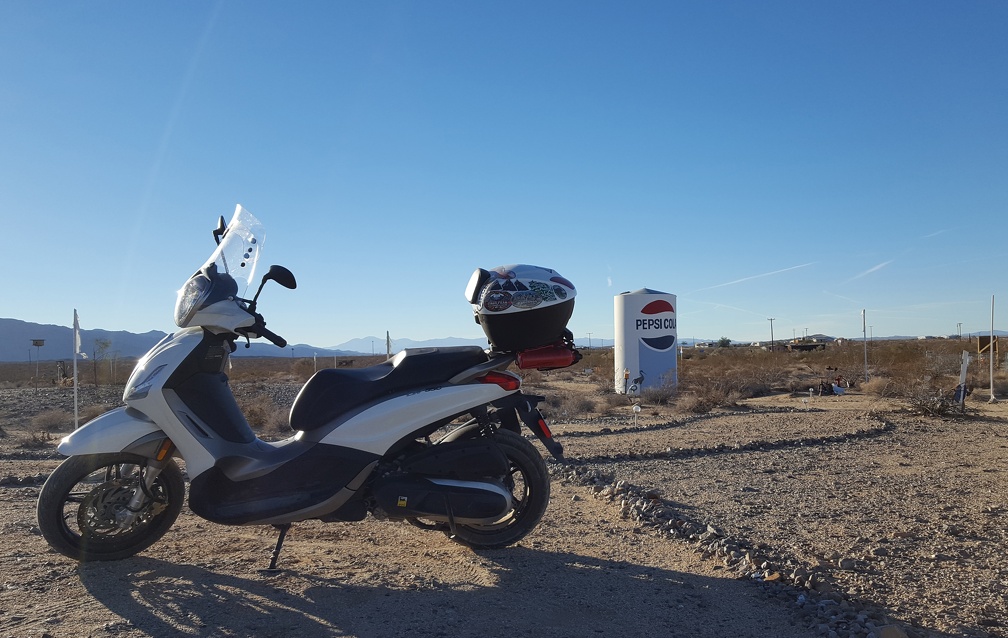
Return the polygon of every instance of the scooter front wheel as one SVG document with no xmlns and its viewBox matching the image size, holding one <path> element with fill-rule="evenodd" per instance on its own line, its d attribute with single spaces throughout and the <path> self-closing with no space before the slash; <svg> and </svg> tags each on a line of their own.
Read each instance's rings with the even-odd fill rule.
<svg viewBox="0 0 1008 638">
<path fill-rule="evenodd" d="M 53 472 L 42 487 L 37 506 L 37 519 L 42 535 L 53 549 L 66 556 L 81 561 L 116 560 L 131 556 L 147 548 L 165 534 L 180 513 L 184 498 L 185 488 L 181 472 L 175 462 L 169 459 L 148 489 L 142 484 L 148 468 L 146 458 L 129 454 L 119 453 L 75 456 L 67 459 Z M 140 489 L 144 495 L 139 507 L 131 511 L 129 503 Z"/>
<path fill-rule="evenodd" d="M 518 541 L 530 532 L 540 521 L 548 505 L 550 494 L 550 481 L 545 463 L 535 446 L 519 435 L 506 430 L 497 430 L 492 438 L 508 458 L 509 474 L 503 477 L 505 487 L 511 490 L 514 502 L 513 510 L 500 520 L 488 525 L 460 525 L 456 527 L 455 539 L 474 548 L 492 549 L 508 546 Z"/>
</svg>

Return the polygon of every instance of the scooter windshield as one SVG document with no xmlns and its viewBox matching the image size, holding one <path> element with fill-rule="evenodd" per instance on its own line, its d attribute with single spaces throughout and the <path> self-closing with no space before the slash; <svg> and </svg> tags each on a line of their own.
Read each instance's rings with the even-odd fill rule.
<svg viewBox="0 0 1008 638">
<path fill-rule="evenodd" d="M 244 297 L 248 287 L 253 279 L 261 250 L 265 239 L 265 230 L 260 221 L 239 204 L 219 244 L 201 270 L 205 271 L 215 264 L 217 273 L 230 275 L 235 281 L 238 287 L 238 297 Z"/>
<path fill-rule="evenodd" d="M 199 311 L 220 301 L 237 298 L 243 298 L 253 278 L 265 238 L 264 226 L 239 204 L 216 249 L 202 267 L 186 283 L 178 293 L 175 310 L 175 324 L 182 328 L 189 327 Z"/>
</svg>

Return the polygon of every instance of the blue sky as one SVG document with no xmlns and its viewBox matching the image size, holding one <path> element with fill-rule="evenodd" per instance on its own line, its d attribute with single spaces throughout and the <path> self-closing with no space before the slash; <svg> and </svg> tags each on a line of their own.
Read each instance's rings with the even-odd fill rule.
<svg viewBox="0 0 1008 638">
<path fill-rule="evenodd" d="M 678 336 L 746 341 L 776 338 L 815 333 L 860 337 L 862 307 L 873 335 L 945 335 L 989 330 L 991 295 L 1008 304 L 1004 223 L 1008 202 L 1008 6 L 1002 2 L 272 2 L 240 1 L 155 3 L 0 0 L 0 260 L 5 272 L 0 316 L 69 326 L 75 306 L 87 328 L 171 331 L 175 291 L 211 252 L 214 221 L 241 203 L 268 227 L 265 261 L 293 269 L 299 290 L 268 289 L 259 305 L 271 328 L 292 341 L 327 346 L 373 334 L 416 339 L 481 336 L 462 293 L 472 269 L 527 262 L 556 269 L 579 287 L 571 328 L 578 338 L 612 339 L 614 294 L 647 287 L 678 295 Z"/>
</svg>

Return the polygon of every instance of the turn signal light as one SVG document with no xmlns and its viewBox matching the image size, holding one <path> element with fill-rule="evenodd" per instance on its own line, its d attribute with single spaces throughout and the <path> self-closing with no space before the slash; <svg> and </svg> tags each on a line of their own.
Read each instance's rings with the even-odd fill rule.
<svg viewBox="0 0 1008 638">
<path fill-rule="evenodd" d="M 522 381 L 516 376 L 504 372 L 492 371 L 479 378 L 480 383 L 485 383 L 496 384 L 506 391 L 514 391 L 519 389 Z"/>
</svg>

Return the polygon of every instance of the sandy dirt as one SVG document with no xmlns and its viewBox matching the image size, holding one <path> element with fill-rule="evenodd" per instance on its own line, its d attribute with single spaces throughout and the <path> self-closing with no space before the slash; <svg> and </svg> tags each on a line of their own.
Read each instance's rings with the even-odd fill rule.
<svg viewBox="0 0 1008 638">
<path fill-rule="evenodd" d="M 51 551 L 39 534 L 33 513 L 41 482 L 60 461 L 51 444 L 25 448 L 31 415 L 66 400 L 62 391 L 0 390 L 0 529 L 4 538 L 0 552 L 0 636 L 274 636 L 286 635 L 381 636 L 713 636 L 791 637 L 1008 636 L 1008 533 L 1008 405 L 971 401 L 965 417 L 927 418 L 909 415 L 900 406 L 857 395 L 812 398 L 786 395 L 749 401 L 737 410 L 691 417 L 645 406 L 635 422 L 632 414 L 552 424 L 571 461 L 550 464 L 554 494 L 542 524 L 519 544 L 499 551 L 473 551 L 438 533 L 369 518 L 361 523 L 296 523 L 285 544 L 278 571 L 266 571 L 276 532 L 270 527 L 226 527 L 202 521 L 186 509 L 164 539 L 137 557 L 109 563 L 79 564 Z"/>
</svg>

